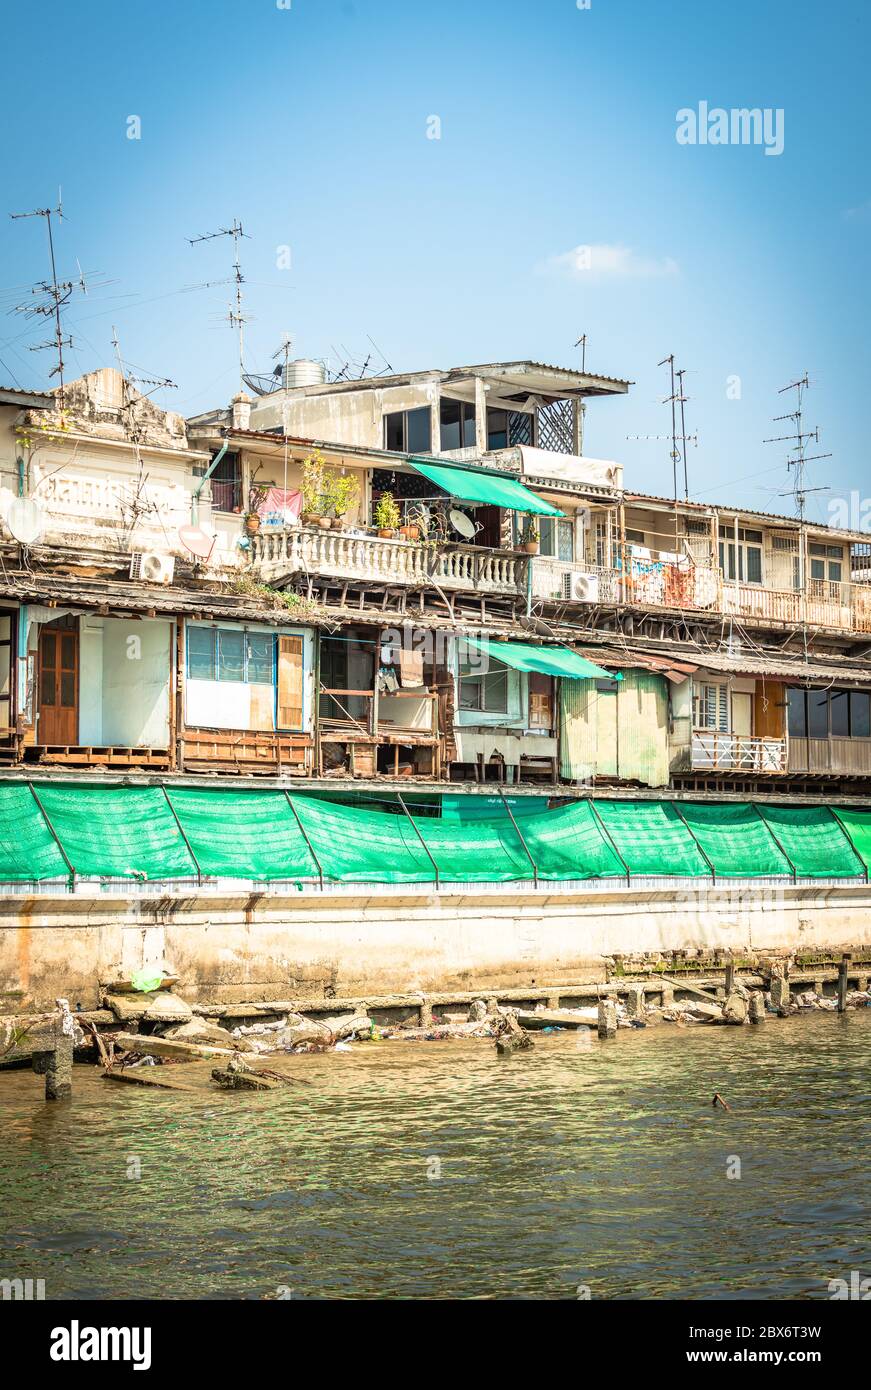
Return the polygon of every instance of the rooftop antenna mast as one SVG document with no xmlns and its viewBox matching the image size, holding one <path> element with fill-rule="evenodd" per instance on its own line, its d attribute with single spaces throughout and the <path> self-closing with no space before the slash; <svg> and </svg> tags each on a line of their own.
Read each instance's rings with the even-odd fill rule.
<svg viewBox="0 0 871 1390">
<path fill-rule="evenodd" d="M 587 335 L 583 334 L 575 343 L 574 346 L 581 348 L 581 370 L 582 374 L 585 374 L 585 363 L 587 339 Z"/>
<path fill-rule="evenodd" d="M 683 407 L 685 399 L 682 388 L 682 372 L 675 372 L 674 354 L 670 354 L 657 365 L 668 365 L 670 372 L 670 395 L 662 399 L 662 403 L 671 403 L 671 430 L 674 501 L 678 502 L 678 463 L 683 460 L 685 496 L 688 497 L 688 488 L 686 458 L 686 442 L 685 427 L 683 423 Z M 676 407 L 679 402 L 681 406 L 683 452 L 678 449 L 677 416 Z M 681 379 L 680 391 L 676 389 L 676 376 Z"/>
<path fill-rule="evenodd" d="M 803 430 L 803 395 L 810 385 L 808 374 L 780 389 L 778 395 L 794 390 L 796 394 L 796 410 L 774 418 L 774 422 L 791 421 L 795 429 L 794 433 L 762 440 L 766 442 L 788 442 L 790 447 L 787 463 L 788 470 L 793 476 L 793 487 L 791 493 L 782 493 L 781 496 L 793 496 L 796 507 L 796 514 L 800 521 L 805 521 L 806 497 L 813 492 L 828 491 L 825 487 L 811 488 L 805 487 L 806 465 L 810 462 L 832 457 L 831 453 L 809 455 L 805 453 L 806 441 L 812 440 L 815 444 L 819 444 L 819 426 L 807 431 Z"/>
<path fill-rule="evenodd" d="M 243 230 L 241 223 L 234 219 L 232 226 L 188 240 L 191 245 L 224 237 L 232 237 L 234 245 L 234 260 L 233 264 L 235 288 L 235 309 L 231 306 L 228 317 L 230 325 L 238 329 L 239 372 L 240 390 L 244 387 L 244 324 L 248 321 L 243 312 L 243 301 L 242 286 L 244 282 L 240 258 L 240 240 L 247 237 Z"/>
<path fill-rule="evenodd" d="M 61 411 L 64 406 L 64 347 L 72 348 L 73 339 L 63 333 L 61 309 L 71 298 L 75 288 L 73 281 L 59 282 L 57 276 L 52 217 L 63 220 L 61 191 L 59 190 L 57 207 L 53 208 L 41 208 L 22 213 L 11 213 L 11 219 L 16 220 L 40 216 L 46 221 L 51 273 L 51 280 L 40 282 L 32 288 L 32 294 L 44 296 L 43 303 L 31 302 L 17 306 L 15 311 L 30 316 L 41 316 L 54 318 L 54 337 L 48 342 L 31 345 L 30 350 L 37 351 L 52 349 L 57 353 L 57 364 L 49 375 L 59 377 L 58 401 Z M 84 278 L 80 270 L 80 288 L 86 293 Z"/>
</svg>

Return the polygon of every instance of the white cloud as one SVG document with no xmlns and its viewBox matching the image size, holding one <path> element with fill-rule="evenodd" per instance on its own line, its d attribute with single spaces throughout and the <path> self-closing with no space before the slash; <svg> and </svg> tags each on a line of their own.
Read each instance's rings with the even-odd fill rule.
<svg viewBox="0 0 871 1390">
<path fill-rule="evenodd" d="M 639 255 L 630 248 L 622 245 L 596 244 L 581 244 L 567 252 L 551 256 L 536 266 L 536 273 L 564 275 L 573 279 L 634 278 L 647 278 L 667 276 L 678 273 L 678 263 L 672 258 L 651 258 Z"/>
<path fill-rule="evenodd" d="M 871 220 L 871 198 L 865 202 L 855 207 L 847 209 L 843 214 L 845 219 L 856 221 L 866 221 Z"/>
</svg>

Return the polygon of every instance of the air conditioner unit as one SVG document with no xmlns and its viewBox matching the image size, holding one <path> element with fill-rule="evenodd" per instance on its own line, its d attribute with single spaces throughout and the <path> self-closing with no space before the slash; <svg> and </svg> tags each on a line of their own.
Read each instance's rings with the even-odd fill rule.
<svg viewBox="0 0 871 1390">
<path fill-rule="evenodd" d="M 570 601 L 594 603 L 599 601 L 599 579 L 597 575 L 569 573 L 563 574 L 563 598 Z"/>
<path fill-rule="evenodd" d="M 168 585 L 172 583 L 174 572 L 175 556 L 153 552 L 135 552 L 131 554 L 130 575 L 132 580 Z"/>
</svg>

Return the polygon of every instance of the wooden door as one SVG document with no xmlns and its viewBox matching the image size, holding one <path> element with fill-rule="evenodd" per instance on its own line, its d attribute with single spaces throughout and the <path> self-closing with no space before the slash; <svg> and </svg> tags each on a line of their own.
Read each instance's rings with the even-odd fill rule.
<svg viewBox="0 0 871 1390">
<path fill-rule="evenodd" d="M 277 699 L 277 728 L 282 729 L 300 730 L 303 726 L 303 638 L 299 636 L 280 636 L 278 640 Z"/>
<path fill-rule="evenodd" d="M 42 627 L 39 648 L 39 692 L 37 742 L 41 745 L 76 745 L 78 738 L 79 637 L 77 625 L 62 621 Z"/>
</svg>

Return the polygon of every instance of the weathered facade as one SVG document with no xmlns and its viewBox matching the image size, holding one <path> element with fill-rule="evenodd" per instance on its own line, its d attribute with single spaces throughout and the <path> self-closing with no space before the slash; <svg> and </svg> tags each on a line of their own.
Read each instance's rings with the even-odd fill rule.
<svg viewBox="0 0 871 1390">
<path fill-rule="evenodd" d="M 711 792 L 867 792 L 871 783 L 871 600 L 863 536 L 785 518 L 648 497 L 625 490 L 621 465 L 583 455 L 583 413 L 590 398 L 625 393 L 627 383 L 522 361 L 330 384 L 314 364 L 291 364 L 280 389 L 186 421 L 142 397 L 116 371 L 102 370 L 68 386 L 62 413 L 52 397 L 7 391 L 0 398 L 0 506 L 4 568 L 0 591 L 0 759 L 3 765 L 187 772 L 232 771 L 294 777 L 533 783 L 554 787 L 624 786 Z M 517 667 L 499 658 L 499 640 L 545 651 L 569 647 L 600 668 L 588 680 Z M 486 671 L 473 643 L 486 642 Z"/>
</svg>

